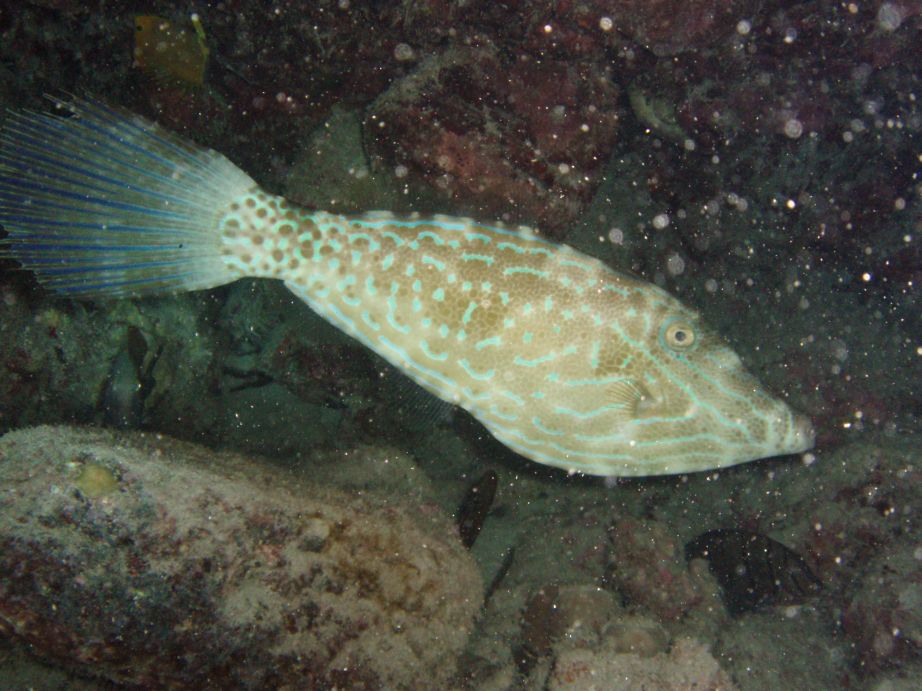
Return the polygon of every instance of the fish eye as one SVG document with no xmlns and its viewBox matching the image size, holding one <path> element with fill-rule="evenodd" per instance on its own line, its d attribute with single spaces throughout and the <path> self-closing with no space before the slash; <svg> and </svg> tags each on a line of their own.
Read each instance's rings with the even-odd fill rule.
<svg viewBox="0 0 922 691">
<path fill-rule="evenodd" d="M 666 346 L 674 350 L 686 350 L 695 344 L 697 338 L 695 330 L 690 324 L 682 320 L 672 320 L 665 325 L 662 332 L 662 339 Z"/>
</svg>

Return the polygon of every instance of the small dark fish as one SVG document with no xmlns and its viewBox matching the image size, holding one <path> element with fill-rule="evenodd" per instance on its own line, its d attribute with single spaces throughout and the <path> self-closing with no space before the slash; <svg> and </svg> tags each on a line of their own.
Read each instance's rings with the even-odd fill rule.
<svg viewBox="0 0 922 691">
<path fill-rule="evenodd" d="M 520 646 L 514 650 L 515 662 L 521 674 L 527 675 L 539 660 L 550 655 L 554 642 L 562 636 L 567 627 L 558 604 L 560 592 L 559 586 L 551 583 L 541 588 L 529 598 L 522 615 L 522 641 Z"/>
<path fill-rule="evenodd" d="M 802 557 L 784 545 L 762 534 L 733 529 L 716 529 L 702 534 L 685 546 L 686 559 L 704 558 L 708 560 L 711 573 L 715 575 L 723 591 L 723 599 L 730 613 L 734 616 L 766 606 L 800 603 L 820 590 L 821 584 Z"/>
<path fill-rule="evenodd" d="M 490 470 L 485 473 L 470 487 L 459 508 L 457 522 L 462 543 L 468 548 L 472 547 L 482 529 L 484 521 L 492 506 L 498 482 L 497 474 Z"/>
</svg>

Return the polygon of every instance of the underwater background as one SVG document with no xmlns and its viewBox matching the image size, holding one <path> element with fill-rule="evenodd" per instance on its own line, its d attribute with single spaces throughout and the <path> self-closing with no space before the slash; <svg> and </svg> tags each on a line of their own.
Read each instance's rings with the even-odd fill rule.
<svg viewBox="0 0 922 691">
<path fill-rule="evenodd" d="M 47 293 L 12 260 L 0 259 L 0 552 L 0 688 L 51 688 L 911 689 L 922 674 L 921 414 L 922 5 L 914 1 L 810 2 L 675 0 L 555 2 L 275 2 L 167 3 L 42 1 L 0 2 L 0 125 L 12 109 L 52 110 L 44 95 L 89 95 L 129 109 L 228 157 L 267 189 L 317 210 L 441 212 L 523 224 L 664 288 L 701 313 L 773 392 L 812 419 L 818 436 L 813 451 L 712 472 L 606 481 L 544 467 L 513 454 L 466 414 L 428 397 L 388 364 L 322 320 L 275 281 L 245 280 L 211 291 L 140 300 L 68 301 Z"/>
</svg>

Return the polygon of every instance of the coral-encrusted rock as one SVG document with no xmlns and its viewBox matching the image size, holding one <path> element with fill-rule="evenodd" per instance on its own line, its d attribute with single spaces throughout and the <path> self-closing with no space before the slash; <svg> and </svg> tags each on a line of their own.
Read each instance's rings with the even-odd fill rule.
<svg viewBox="0 0 922 691">
<path fill-rule="evenodd" d="M 547 58 L 538 63 L 524 56 L 511 62 L 490 44 L 471 47 L 450 48 L 423 61 L 416 71 L 396 83 L 372 104 L 365 124 L 366 142 L 374 158 L 390 169 L 407 171 L 433 185 L 451 199 L 454 206 L 481 219 L 536 223 L 550 234 L 559 233 L 591 199 L 616 138 L 618 89 L 607 75 L 592 65 L 579 65 Z"/>
<path fill-rule="evenodd" d="M 693 639 L 684 638 L 676 641 L 669 653 L 660 653 L 650 657 L 621 652 L 604 643 L 597 650 L 573 649 L 563 653 L 557 658 L 548 686 L 551 691 L 591 691 L 604 688 L 613 691 L 641 691 L 649 689 L 672 690 L 696 689 L 703 691 L 731 691 L 736 688 L 705 645 Z"/>
<path fill-rule="evenodd" d="M 399 505 L 312 487 L 309 480 L 261 463 L 158 437 L 64 428 L 41 427 L 8 434 L 0 442 L 0 632 L 31 644 L 40 654 L 86 673 L 125 683 L 154 687 L 244 688 L 415 688 L 446 683 L 483 597 L 479 574 L 448 520 L 434 511 L 415 517 Z"/>
<path fill-rule="evenodd" d="M 922 549 L 916 539 L 909 539 L 900 546 L 883 552 L 870 564 L 842 618 L 843 629 L 850 640 L 854 642 L 861 666 L 866 671 L 876 671 L 885 667 L 899 666 L 913 660 L 919 662 L 922 658 Z"/>
<path fill-rule="evenodd" d="M 641 522 L 634 519 L 622 519 L 611 527 L 610 580 L 629 604 L 650 612 L 661 621 L 676 621 L 693 608 L 712 603 L 710 580 L 701 573 L 689 569 L 684 559 L 679 541 L 664 524 L 656 521 Z"/>
</svg>

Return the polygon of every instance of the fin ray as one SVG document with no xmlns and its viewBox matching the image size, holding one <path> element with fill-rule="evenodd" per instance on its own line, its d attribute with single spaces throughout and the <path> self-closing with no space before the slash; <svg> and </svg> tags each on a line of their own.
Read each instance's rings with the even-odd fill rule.
<svg viewBox="0 0 922 691">
<path fill-rule="evenodd" d="M 193 290 L 221 285 L 237 277 L 222 257 L 218 218 L 233 201 L 256 187 L 254 181 L 219 153 L 198 146 L 138 116 L 92 100 L 73 97 L 71 101 L 52 99 L 65 116 L 27 112 L 12 113 L 0 133 L 0 222 L 9 235 L 0 242 L 0 256 L 11 257 L 35 272 L 41 284 L 57 292 L 98 296 L 120 296 Z"/>
</svg>

